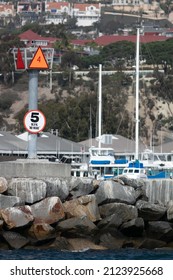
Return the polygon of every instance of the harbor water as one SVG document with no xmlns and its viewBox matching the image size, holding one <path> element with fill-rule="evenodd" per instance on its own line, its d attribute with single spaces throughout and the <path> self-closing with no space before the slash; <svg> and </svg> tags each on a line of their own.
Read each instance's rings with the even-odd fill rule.
<svg viewBox="0 0 173 280">
<path fill-rule="evenodd" d="M 59 251 L 50 249 L 44 250 L 18 249 L 20 250 L 0 250 L 0 259 L 3 260 L 173 260 L 173 249 L 162 249 L 152 250 L 142 249 L 138 250 L 134 249 L 130 249 L 108 250 L 86 250 L 78 252 L 76 251 L 72 252 L 66 251 Z"/>
</svg>

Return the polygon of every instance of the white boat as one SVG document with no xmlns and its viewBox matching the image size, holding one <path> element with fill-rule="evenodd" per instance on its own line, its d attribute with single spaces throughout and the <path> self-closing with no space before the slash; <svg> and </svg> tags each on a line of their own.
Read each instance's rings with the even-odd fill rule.
<svg viewBox="0 0 173 280">
<path fill-rule="evenodd" d="M 113 164 L 115 163 L 114 150 L 111 148 L 102 148 L 92 147 L 90 148 L 89 149 L 90 161 L 89 163 L 94 165 L 95 164 Z"/>
<path fill-rule="evenodd" d="M 150 149 L 146 149 L 141 155 L 140 157 L 140 161 L 143 163 L 144 167 L 149 168 L 154 167 L 152 168 L 173 169 L 173 162 L 171 161 L 166 160 L 166 159 L 164 155 L 159 155 L 155 153 L 151 150 Z"/>
<path fill-rule="evenodd" d="M 143 164 L 138 161 L 134 161 L 134 162 L 129 163 L 129 166 L 123 169 L 122 177 L 123 176 L 124 176 L 130 179 L 147 179 L 148 177 L 146 173 L 146 169 L 144 168 Z"/>
</svg>

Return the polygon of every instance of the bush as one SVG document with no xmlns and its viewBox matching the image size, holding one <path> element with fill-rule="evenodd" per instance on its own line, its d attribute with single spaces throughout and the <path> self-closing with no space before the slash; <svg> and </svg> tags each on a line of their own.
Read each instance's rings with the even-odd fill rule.
<svg viewBox="0 0 173 280">
<path fill-rule="evenodd" d="M 9 94 L 3 93 L 0 97 L 0 109 L 4 111 L 9 109 L 12 105 L 15 102 L 13 101 L 19 100 L 19 98 L 17 94 L 13 93 Z"/>
</svg>

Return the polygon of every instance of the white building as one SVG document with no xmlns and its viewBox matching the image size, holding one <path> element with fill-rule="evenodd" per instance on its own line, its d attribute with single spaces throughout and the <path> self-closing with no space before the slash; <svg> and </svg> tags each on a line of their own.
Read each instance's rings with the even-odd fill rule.
<svg viewBox="0 0 173 280">
<path fill-rule="evenodd" d="M 52 23 L 56 24 L 63 23 L 67 21 L 68 17 L 75 17 L 77 20 L 77 25 L 80 26 L 90 26 L 94 23 L 98 21 L 99 21 L 101 14 L 101 5 L 100 3 L 96 4 L 81 4 L 77 3 L 71 4 L 67 2 L 47 2 L 45 7 L 45 11 L 48 13 L 46 19 L 46 23 L 48 24 Z"/>
<path fill-rule="evenodd" d="M 46 24 L 50 24 L 52 23 L 56 25 L 61 23 L 65 23 L 67 20 L 67 18 L 70 14 L 70 6 L 68 2 L 47 2 L 45 6 L 45 12 L 47 13 L 46 20 Z"/>
<path fill-rule="evenodd" d="M 77 25 L 80 26 L 90 26 L 94 23 L 98 21 L 100 21 L 99 20 L 101 16 L 101 5 L 100 3 L 96 4 L 80 4 L 76 3 L 78 4 L 74 4 L 73 8 L 71 10 L 71 16 L 72 16 L 76 17 L 77 21 Z"/>
</svg>

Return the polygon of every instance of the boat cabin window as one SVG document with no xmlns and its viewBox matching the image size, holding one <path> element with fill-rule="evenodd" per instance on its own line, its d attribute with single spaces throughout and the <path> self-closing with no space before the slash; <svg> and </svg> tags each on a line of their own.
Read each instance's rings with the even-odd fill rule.
<svg viewBox="0 0 173 280">
<path fill-rule="evenodd" d="M 107 174 L 114 174 L 114 169 L 111 167 L 107 167 L 104 169 L 104 173 Z"/>
<path fill-rule="evenodd" d="M 91 151 L 91 155 L 94 156 L 98 155 L 101 156 L 106 156 L 111 155 L 109 156 L 114 156 L 114 151 L 110 149 L 92 149 Z"/>
<path fill-rule="evenodd" d="M 135 169 L 134 172 L 135 173 L 139 173 L 139 169 Z"/>
<path fill-rule="evenodd" d="M 154 154 L 148 153 L 144 153 L 141 158 L 141 160 L 152 160 L 150 161 L 154 160 L 153 155 Z"/>
<path fill-rule="evenodd" d="M 165 155 L 159 155 L 158 158 L 162 161 L 166 161 L 166 159 Z"/>
<path fill-rule="evenodd" d="M 158 156 L 159 155 L 154 155 L 154 161 L 160 160 Z"/>
<path fill-rule="evenodd" d="M 133 173 L 133 169 L 129 169 L 128 172 L 129 173 Z"/>
</svg>

